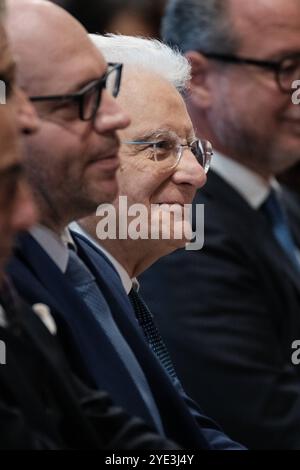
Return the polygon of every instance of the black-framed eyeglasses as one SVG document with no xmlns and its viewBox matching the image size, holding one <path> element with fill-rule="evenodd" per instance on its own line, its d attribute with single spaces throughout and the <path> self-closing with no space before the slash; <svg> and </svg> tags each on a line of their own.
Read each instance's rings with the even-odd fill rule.
<svg viewBox="0 0 300 470">
<path fill-rule="evenodd" d="M 32 102 L 55 101 L 68 103 L 69 101 L 77 102 L 79 107 L 79 116 L 81 120 L 86 121 L 93 120 L 95 117 L 101 102 L 102 89 L 106 89 L 114 98 L 118 95 L 120 88 L 123 64 L 119 63 L 108 63 L 108 68 L 104 75 L 103 75 L 98 79 L 91 82 L 85 86 L 79 91 L 75 93 L 58 95 L 38 96 L 31 96 L 30 99 Z"/>
<path fill-rule="evenodd" d="M 189 148 L 196 158 L 198 162 L 207 174 L 209 169 L 213 152 L 212 146 L 209 141 L 201 139 L 196 139 L 189 143 L 185 144 L 181 144 L 178 136 L 174 133 L 169 133 L 168 136 L 162 134 L 158 134 L 155 140 L 145 141 L 140 140 L 134 141 L 124 141 L 123 144 L 140 146 L 145 147 L 142 149 L 150 151 L 150 158 L 165 168 L 172 169 L 178 165 L 182 157 L 185 148 Z"/>
<path fill-rule="evenodd" d="M 259 67 L 273 71 L 275 75 L 275 78 L 280 90 L 284 93 L 292 93 L 292 85 L 294 81 L 300 79 L 300 53 L 287 56 L 278 61 L 261 60 L 250 58 L 240 57 L 232 55 L 213 53 L 201 53 L 206 57 L 215 60 L 240 65 L 250 65 Z"/>
</svg>

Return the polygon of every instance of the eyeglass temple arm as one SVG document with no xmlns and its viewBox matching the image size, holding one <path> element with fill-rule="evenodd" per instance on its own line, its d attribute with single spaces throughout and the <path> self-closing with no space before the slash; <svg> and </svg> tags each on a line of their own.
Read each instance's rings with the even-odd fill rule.
<svg viewBox="0 0 300 470">
<path fill-rule="evenodd" d="M 229 55 L 225 55 L 214 53 L 203 53 L 204 56 L 210 58 L 226 62 L 238 63 L 245 64 L 262 66 L 276 70 L 280 67 L 280 64 L 276 62 L 263 60 L 258 60 L 246 58 L 242 58 Z"/>
</svg>

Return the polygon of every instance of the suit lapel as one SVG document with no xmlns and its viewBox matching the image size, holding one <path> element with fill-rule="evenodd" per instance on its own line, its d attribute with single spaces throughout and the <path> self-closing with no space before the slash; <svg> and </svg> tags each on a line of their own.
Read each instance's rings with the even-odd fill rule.
<svg viewBox="0 0 300 470">
<path fill-rule="evenodd" d="M 37 430 L 44 431 L 46 436 L 52 436 L 57 443 L 57 437 L 56 432 L 47 419 L 44 408 L 41 405 L 40 398 L 27 376 L 27 368 L 24 369 L 24 363 L 20 366 L 19 361 L 19 357 L 15 355 L 15 347 L 14 343 L 17 342 L 20 353 L 30 357 L 34 357 L 33 360 L 38 362 L 38 357 L 34 356 L 32 350 L 23 343 L 21 331 L 23 328 L 23 320 L 22 322 L 22 328 L 20 324 L 16 337 L 14 332 L 10 330 L 10 327 L 0 329 L 1 338 L 4 339 L 8 347 L 7 363 L 4 367 L 0 367 L 0 381 L 2 390 L 6 390 L 12 401 L 15 401 L 22 411 Z"/>
<path fill-rule="evenodd" d="M 5 332 L 8 336 L 7 343 L 10 347 L 9 367 L 5 367 L 4 381 L 8 387 L 23 413 L 28 414 L 29 420 L 35 424 L 39 432 L 44 431 L 47 439 L 52 436 L 60 446 L 60 436 L 66 432 L 72 434 L 72 442 L 82 448 L 99 448 L 102 444 L 99 436 L 95 434 L 94 430 L 85 417 L 75 396 L 72 386 L 72 378 L 69 367 L 55 336 L 51 335 L 37 316 L 26 304 L 22 303 L 19 308 L 21 313 L 19 324 L 5 329 Z M 47 400 L 47 395 L 36 393 L 34 380 L 38 380 L 51 397 L 50 404 L 54 411 L 57 410 L 58 423 L 63 415 L 69 428 L 57 435 L 57 430 L 52 424 L 55 420 L 47 418 L 47 414 L 43 400 Z M 30 358 L 31 370 L 27 370 L 25 361 L 20 362 L 20 353 Z M 16 334 L 16 345 L 12 344 Z M 24 350 L 19 350 L 22 342 Z M 61 447 L 65 447 L 66 443 L 61 443 Z M 18 352 L 15 357 L 15 348 Z"/>
<path fill-rule="evenodd" d="M 125 366 L 100 326 L 72 286 L 67 282 L 64 276 L 54 263 L 35 240 L 28 233 L 19 239 L 17 255 L 11 263 L 8 270 L 19 289 L 21 284 L 25 293 L 31 289 L 32 297 L 28 300 L 33 303 L 38 302 L 48 303 L 56 320 L 70 331 L 73 344 L 71 349 L 79 351 L 80 360 L 88 371 L 94 385 L 110 392 L 117 402 L 126 408 L 129 403 L 133 403 L 137 414 L 144 417 L 147 421 L 153 424 L 152 418 L 142 399 L 134 382 L 131 378 Z M 32 289 L 29 277 L 25 275 L 24 264 L 33 276 L 32 281 L 37 288 Z M 83 329 L 82 322 L 90 318 Z M 34 298 L 38 292 L 42 297 Z M 123 384 L 122 391 L 118 384 Z M 80 315 L 81 321 L 77 321 Z M 42 296 L 44 291 L 46 297 Z"/>
<path fill-rule="evenodd" d="M 297 269 L 289 259 L 287 255 L 274 237 L 270 228 L 268 224 L 263 219 L 260 226 L 260 234 L 259 239 L 261 240 L 260 245 L 260 249 L 262 252 L 262 256 L 267 256 L 273 266 L 278 272 L 282 277 L 282 272 L 286 272 L 285 273 L 291 282 L 300 294 L 300 277 L 299 272 Z"/>
</svg>

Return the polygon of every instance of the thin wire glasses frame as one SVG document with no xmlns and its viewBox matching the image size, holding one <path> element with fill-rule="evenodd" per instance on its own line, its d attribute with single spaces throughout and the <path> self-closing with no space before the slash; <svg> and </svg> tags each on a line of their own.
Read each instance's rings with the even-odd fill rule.
<svg viewBox="0 0 300 470">
<path fill-rule="evenodd" d="M 209 141 L 202 139 L 196 139 L 191 142 L 192 143 L 182 144 L 179 141 L 173 149 L 174 153 L 174 163 L 170 167 L 170 169 L 174 169 L 179 163 L 183 155 L 184 148 L 189 148 L 193 154 L 196 158 L 201 167 L 203 168 L 205 173 L 208 172 L 213 154 L 213 149 L 211 144 Z M 159 161 L 156 157 L 157 150 L 159 149 L 159 145 L 165 142 L 165 140 L 155 141 L 124 141 L 123 144 L 130 145 L 139 145 L 143 146 L 152 147 L 152 153 L 155 161 Z"/>
<path fill-rule="evenodd" d="M 201 53 L 206 57 L 214 60 L 231 63 L 238 65 L 250 65 L 260 67 L 274 72 L 276 81 L 280 90 L 284 93 L 291 93 L 293 81 L 300 78 L 300 53 L 289 55 L 277 61 L 262 60 L 231 55 L 215 53 L 207 53 L 199 51 Z"/>
<path fill-rule="evenodd" d="M 82 121 L 89 121 L 94 119 L 96 115 L 101 102 L 102 89 L 108 89 L 108 80 L 113 78 L 110 91 L 114 98 L 118 95 L 120 88 L 123 63 L 108 63 L 108 69 L 100 78 L 89 83 L 82 88 L 82 89 L 75 93 L 56 95 L 30 96 L 29 98 L 31 102 L 55 101 L 73 101 L 78 102 L 79 108 L 79 116 Z"/>
</svg>

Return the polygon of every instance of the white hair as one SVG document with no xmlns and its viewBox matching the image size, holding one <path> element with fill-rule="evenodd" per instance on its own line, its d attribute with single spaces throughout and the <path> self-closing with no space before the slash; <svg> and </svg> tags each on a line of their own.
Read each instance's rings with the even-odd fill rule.
<svg viewBox="0 0 300 470">
<path fill-rule="evenodd" d="M 108 62 L 120 62 L 126 65 L 134 65 L 156 73 L 163 77 L 175 86 L 179 92 L 183 92 L 187 89 L 189 81 L 191 77 L 191 67 L 187 59 L 177 50 L 171 48 L 165 44 L 158 40 L 145 38 L 111 34 L 103 36 L 104 35 L 88 34 L 91 40 L 104 56 Z"/>
</svg>

